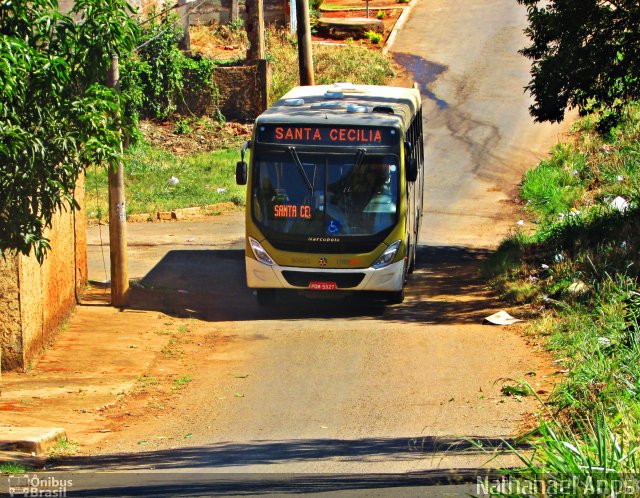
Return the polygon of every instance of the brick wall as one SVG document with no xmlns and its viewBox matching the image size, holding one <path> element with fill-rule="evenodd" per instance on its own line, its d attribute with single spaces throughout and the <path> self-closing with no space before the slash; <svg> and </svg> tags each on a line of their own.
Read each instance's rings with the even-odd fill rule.
<svg viewBox="0 0 640 498">
<path fill-rule="evenodd" d="M 270 70 L 266 61 L 259 61 L 255 64 L 219 67 L 215 68 L 213 75 L 213 81 L 220 95 L 214 95 L 210 92 L 201 91 L 191 94 L 185 92 L 184 104 L 179 105 L 179 112 L 186 114 L 205 115 L 213 116 L 217 108 L 227 120 L 234 120 L 248 122 L 252 121 L 266 109 L 268 100 L 268 89 L 270 85 Z"/>
<path fill-rule="evenodd" d="M 51 249 L 42 266 L 34 258 L 21 255 L 6 255 L 6 259 L 0 259 L 0 358 L 2 370 L 23 370 L 36 359 L 43 347 L 51 340 L 60 326 L 72 311 L 76 303 L 76 291 L 84 287 L 87 280 L 86 239 L 86 218 L 83 210 L 74 213 L 63 211 L 54 216 L 52 228 L 45 235 L 50 239 Z M 79 205 L 84 206 L 84 179 L 81 178 L 76 189 Z"/>
</svg>

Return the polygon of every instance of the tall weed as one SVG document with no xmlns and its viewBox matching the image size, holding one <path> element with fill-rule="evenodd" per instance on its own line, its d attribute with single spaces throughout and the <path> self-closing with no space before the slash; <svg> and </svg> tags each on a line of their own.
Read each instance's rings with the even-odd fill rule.
<svg viewBox="0 0 640 498">
<path fill-rule="evenodd" d="M 607 497 L 620 473 L 640 473 L 640 295 L 639 290 L 640 264 L 640 102 L 628 105 L 624 120 L 604 136 L 598 134 L 598 116 L 588 116 L 576 124 L 571 141 L 554 148 L 550 157 L 524 176 L 521 192 L 528 212 L 537 222 L 532 233 L 518 232 L 504 241 L 487 263 L 485 273 L 507 298 L 517 301 L 524 296 L 540 310 L 540 317 L 528 329 L 543 338 L 565 375 L 547 402 L 548 411 L 531 440 L 532 453 L 518 453 L 526 467 L 522 476 L 543 478 L 547 486 L 564 477 L 576 475 L 581 486 L 595 480 L 602 480 Z"/>
</svg>

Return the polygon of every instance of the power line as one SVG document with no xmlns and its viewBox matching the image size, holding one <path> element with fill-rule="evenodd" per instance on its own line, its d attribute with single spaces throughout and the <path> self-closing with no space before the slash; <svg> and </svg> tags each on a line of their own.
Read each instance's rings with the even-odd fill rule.
<svg viewBox="0 0 640 498">
<path fill-rule="evenodd" d="M 139 50 L 147 45 L 164 34 L 170 29 L 174 26 L 169 26 L 163 30 L 141 44 L 133 50 L 134 52 Z M 185 14 L 178 19 L 178 21 L 184 20 L 189 14 L 192 9 L 196 9 L 206 1 L 202 0 L 194 7 L 190 7 L 186 14 Z"/>
<path fill-rule="evenodd" d="M 149 22 L 174 9 L 180 6 L 179 5 L 178 3 L 177 3 L 169 7 L 162 11 L 138 23 L 138 26 L 141 26 Z"/>
</svg>

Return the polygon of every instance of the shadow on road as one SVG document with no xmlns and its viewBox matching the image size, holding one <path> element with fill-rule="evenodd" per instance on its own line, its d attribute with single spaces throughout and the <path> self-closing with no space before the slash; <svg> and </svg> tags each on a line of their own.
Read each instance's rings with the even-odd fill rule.
<svg viewBox="0 0 640 498">
<path fill-rule="evenodd" d="M 328 459 L 347 462 L 387 462 L 422 459 L 437 463 L 441 458 L 476 455 L 489 461 L 498 453 L 507 451 L 508 446 L 526 448 L 511 438 L 470 437 L 466 438 L 426 436 L 412 437 L 384 438 L 365 438 L 350 440 L 328 438 L 289 440 L 256 440 L 245 442 L 222 442 L 205 445 L 129 453 L 120 453 L 92 456 L 66 457 L 58 461 L 56 467 L 66 470 L 82 469 L 107 471 L 112 470 L 131 471 L 152 467 L 156 470 L 187 469 L 195 471 L 199 469 L 214 469 L 302 462 L 316 462 Z"/>
<path fill-rule="evenodd" d="M 221 473 L 151 471 L 143 473 L 133 472 L 55 472 L 55 479 L 68 479 L 73 485 L 71 492 L 78 497 L 100 497 L 143 496 L 158 497 L 193 496 L 239 496 L 276 495 L 306 496 L 313 493 L 319 496 L 344 496 L 377 496 L 411 498 L 435 498 L 481 496 L 490 496 L 484 489 L 490 489 L 502 478 L 498 472 L 484 469 L 438 469 L 400 474 L 361 474 Z M 46 479 L 47 473 L 36 476 Z"/>
<path fill-rule="evenodd" d="M 417 267 L 408 284 L 406 301 L 401 305 L 387 306 L 374 295 L 366 293 L 351 293 L 339 295 L 332 293 L 318 293 L 312 299 L 293 291 L 282 291 L 276 305 L 260 308 L 251 290 L 246 287 L 244 252 L 240 250 L 172 250 L 146 275 L 132 286 L 131 306 L 136 309 L 161 311 L 172 315 L 193 317 L 208 321 L 232 321 L 319 318 L 374 318 L 400 322 L 417 322 L 431 324 L 481 323 L 492 303 L 492 296 L 477 275 L 478 262 L 487 256 L 488 251 L 454 247 L 422 247 L 419 250 Z"/>
<path fill-rule="evenodd" d="M 420 436 L 416 438 L 368 438 L 353 440 L 325 439 L 274 441 L 224 442 L 215 444 L 144 452 L 81 457 L 66 457 L 48 470 L 57 474 L 62 471 L 74 478 L 74 496 L 199 496 L 215 491 L 215 495 L 264 494 L 278 493 L 300 494 L 358 490 L 384 490 L 384 496 L 467 496 L 474 491 L 479 480 L 498 479 L 499 475 L 495 469 L 471 467 L 458 468 L 442 468 L 397 474 L 352 473 L 328 474 L 283 472 L 277 473 L 243 473 L 241 468 L 255 465 L 303 462 L 316 463 L 322 460 L 364 462 L 428 459 L 437 462 L 443 457 L 473 455 L 489 461 L 494 453 L 504 451 L 507 440 L 495 438 L 441 438 Z M 395 488 L 399 494 L 388 494 Z M 438 486 L 430 490 L 424 490 L 428 486 Z"/>
</svg>

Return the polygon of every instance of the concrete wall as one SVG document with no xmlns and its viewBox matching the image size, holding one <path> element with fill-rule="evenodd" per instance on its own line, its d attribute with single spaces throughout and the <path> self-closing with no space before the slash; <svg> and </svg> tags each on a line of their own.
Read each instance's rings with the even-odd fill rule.
<svg viewBox="0 0 640 498">
<path fill-rule="evenodd" d="M 225 24 L 232 20 L 232 2 L 235 0 L 206 0 L 196 9 L 192 9 L 190 18 L 191 24 L 210 24 L 214 23 Z M 282 26 L 288 22 L 289 0 L 264 0 L 264 14 L 266 23 Z M 153 6 L 162 5 L 162 2 L 155 2 L 152 0 L 130 0 L 129 2 L 133 7 L 147 11 Z M 238 6 L 238 13 L 240 18 L 247 20 L 246 3 L 251 2 L 256 0 L 237 0 Z M 74 0 L 59 0 L 59 8 L 61 12 L 68 12 L 73 6 Z M 195 6 L 199 3 L 195 1 Z"/>
<path fill-rule="evenodd" d="M 51 249 L 41 267 L 33 256 L 13 255 L 0 262 L 0 309 L 1 355 L 2 370 L 24 370 L 35 359 L 46 344 L 51 341 L 57 330 L 72 311 L 76 303 L 76 291 L 85 286 L 87 275 L 86 244 L 86 218 L 83 210 L 75 213 L 64 211 L 55 215 L 52 228 L 45 234 L 50 240 Z M 84 180 L 81 179 L 76 190 L 80 206 L 84 205 Z"/>
<path fill-rule="evenodd" d="M 233 19 L 232 12 L 232 2 L 235 0 L 205 0 L 198 8 L 192 9 L 190 18 L 191 24 L 225 24 L 229 22 Z M 264 15 L 266 24 L 274 24 L 280 26 L 286 25 L 288 21 L 288 11 L 289 0 L 264 0 Z M 239 17 L 247 22 L 247 11 L 246 6 L 247 2 L 253 2 L 256 0 L 237 0 Z"/>
</svg>

